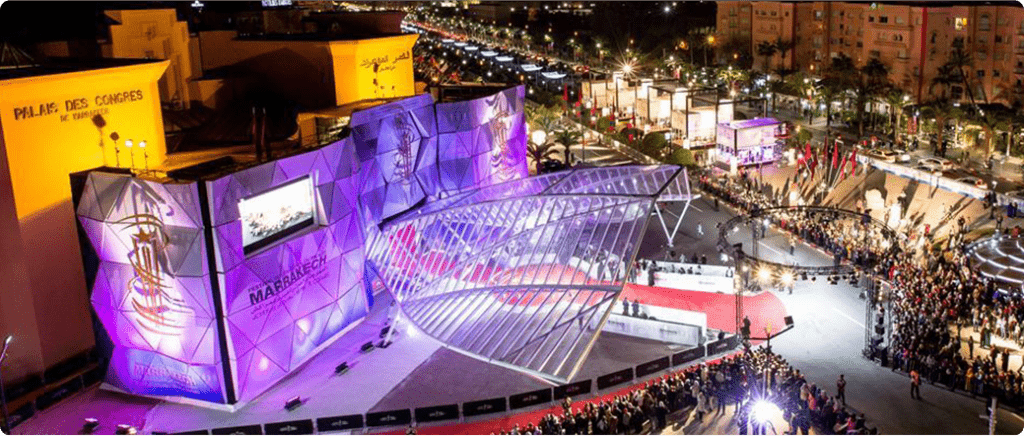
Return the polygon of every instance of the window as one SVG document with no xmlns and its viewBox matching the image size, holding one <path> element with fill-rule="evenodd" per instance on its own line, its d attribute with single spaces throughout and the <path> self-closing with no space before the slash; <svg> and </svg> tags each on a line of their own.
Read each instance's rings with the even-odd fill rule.
<svg viewBox="0 0 1024 436">
<path fill-rule="evenodd" d="M 997 78 L 1001 76 L 1001 74 L 999 70 L 993 70 L 992 75 L 993 77 Z"/>
<path fill-rule="evenodd" d="M 863 43 L 859 41 L 856 43 L 856 47 L 858 48 L 862 48 L 863 47 Z"/>
<path fill-rule="evenodd" d="M 920 74 L 920 70 L 918 66 L 914 66 L 916 67 L 913 67 L 913 74 L 914 76 L 918 76 Z"/>
<path fill-rule="evenodd" d="M 875 18 L 872 14 L 868 19 L 868 22 L 871 23 L 875 22 Z"/>
<path fill-rule="evenodd" d="M 936 43 L 937 33 L 935 32 L 933 32 L 931 36 L 931 44 L 935 44 Z"/>
<path fill-rule="evenodd" d="M 994 39 L 995 43 L 1003 43 L 1003 39 L 1002 36 L 997 34 Z"/>
<path fill-rule="evenodd" d="M 987 53 L 985 52 L 977 52 L 977 56 L 978 60 L 983 61 L 987 60 Z"/>
<path fill-rule="evenodd" d="M 875 58 L 879 58 L 880 56 L 880 51 L 878 50 L 871 50 L 869 53 L 870 57 Z"/>
<path fill-rule="evenodd" d="M 988 14 L 983 14 L 979 17 L 978 24 L 978 31 L 987 31 L 991 30 L 990 18 Z"/>
<path fill-rule="evenodd" d="M 955 18 L 954 19 L 954 26 L 957 31 L 961 31 L 965 29 L 967 25 L 967 18 L 963 17 L 957 17 Z"/>
<path fill-rule="evenodd" d="M 881 24 L 884 24 L 888 23 L 888 16 L 879 16 L 879 21 L 877 21 Z"/>
<path fill-rule="evenodd" d="M 777 11 L 771 11 L 770 15 L 773 16 L 777 16 Z"/>
<path fill-rule="evenodd" d="M 978 78 L 982 78 L 985 77 L 985 70 L 977 70 L 977 76 Z"/>
<path fill-rule="evenodd" d="M 977 38 L 977 43 L 981 45 L 983 45 L 987 44 L 987 38 L 984 36 L 979 36 L 978 40 Z"/>
<path fill-rule="evenodd" d="M 816 10 L 814 13 L 814 19 L 819 21 L 823 19 L 824 14 L 823 11 L 819 10 Z"/>
<path fill-rule="evenodd" d="M 895 18 L 896 25 L 897 24 L 904 24 L 904 21 L 902 17 L 900 16 L 899 16 Z"/>
</svg>

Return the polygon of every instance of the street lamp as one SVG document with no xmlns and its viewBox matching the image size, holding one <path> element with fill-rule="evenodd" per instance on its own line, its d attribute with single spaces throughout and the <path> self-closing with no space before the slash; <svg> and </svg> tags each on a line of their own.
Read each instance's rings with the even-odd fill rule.
<svg viewBox="0 0 1024 436">
<path fill-rule="evenodd" d="M 0 351 L 0 405 L 2 405 L 3 417 L 3 429 L 7 434 L 11 434 L 10 427 L 9 412 L 7 406 L 5 388 L 3 384 L 2 369 L 3 363 L 6 359 L 9 347 L 13 339 L 13 335 L 8 335 L 4 341 L 2 351 Z"/>
</svg>

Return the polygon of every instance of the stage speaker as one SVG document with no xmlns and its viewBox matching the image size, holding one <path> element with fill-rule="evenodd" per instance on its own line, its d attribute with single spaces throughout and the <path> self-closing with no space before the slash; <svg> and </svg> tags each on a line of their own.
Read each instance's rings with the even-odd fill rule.
<svg viewBox="0 0 1024 436">
<path fill-rule="evenodd" d="M 348 363 L 346 362 L 342 362 L 342 363 L 335 367 L 335 374 L 338 375 L 342 374 L 348 371 L 349 367 Z"/>
<path fill-rule="evenodd" d="M 793 325 L 794 324 L 793 317 L 791 316 L 786 316 L 785 315 L 784 320 L 786 327 L 789 327 Z"/>
<path fill-rule="evenodd" d="M 302 400 L 300 396 L 296 396 L 286 401 L 284 408 L 289 411 L 292 411 L 302 405 Z"/>
<path fill-rule="evenodd" d="M 115 434 L 120 435 L 132 435 L 137 434 L 137 429 L 131 425 L 125 424 L 119 424 L 115 430 Z"/>
<path fill-rule="evenodd" d="M 373 350 L 374 348 L 372 341 L 366 343 L 361 346 L 361 351 L 365 353 Z"/>
<path fill-rule="evenodd" d="M 99 425 L 98 419 L 94 418 L 86 418 L 82 428 L 83 432 L 88 433 L 92 433 Z"/>
</svg>

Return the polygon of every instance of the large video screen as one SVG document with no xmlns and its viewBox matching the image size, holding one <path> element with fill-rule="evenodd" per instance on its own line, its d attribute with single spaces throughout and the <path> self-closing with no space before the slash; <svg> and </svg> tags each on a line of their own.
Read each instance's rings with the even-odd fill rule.
<svg viewBox="0 0 1024 436">
<path fill-rule="evenodd" d="M 315 211 L 312 179 L 306 176 L 279 186 L 265 192 L 241 199 L 239 203 L 239 214 L 241 218 L 243 246 L 245 254 L 250 254 L 278 240 L 315 224 Z"/>
</svg>

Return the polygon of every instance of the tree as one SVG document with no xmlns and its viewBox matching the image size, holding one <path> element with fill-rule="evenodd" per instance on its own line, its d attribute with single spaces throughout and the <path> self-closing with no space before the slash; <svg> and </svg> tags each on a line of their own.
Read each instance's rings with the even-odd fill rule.
<svg viewBox="0 0 1024 436">
<path fill-rule="evenodd" d="M 661 154 L 668 144 L 663 133 L 657 132 L 652 132 L 644 136 L 639 145 L 638 150 L 645 154 L 657 158 L 661 158 Z"/>
<path fill-rule="evenodd" d="M 541 172 L 543 162 L 557 156 L 557 151 L 554 147 L 554 143 L 550 142 L 546 142 L 543 144 L 534 144 L 531 139 L 527 145 L 527 154 L 529 158 L 533 160 L 535 164 L 536 174 L 540 174 Z"/>
<path fill-rule="evenodd" d="M 888 77 L 889 68 L 878 59 L 872 58 L 861 68 L 856 70 L 855 85 L 852 89 L 855 97 L 856 120 L 858 127 L 859 136 L 864 136 L 864 123 L 863 116 L 866 109 L 865 106 L 875 99 L 876 96 L 881 94 L 890 85 Z"/>
<path fill-rule="evenodd" d="M 954 119 L 962 115 L 962 111 L 953 105 L 951 100 L 947 98 L 939 98 L 933 100 L 926 105 L 922 107 L 922 117 L 928 118 L 932 118 L 934 122 L 938 151 L 940 156 L 945 154 L 945 129 L 950 119 Z"/>
<path fill-rule="evenodd" d="M 903 113 L 903 107 L 908 101 L 907 95 L 901 88 L 894 86 L 889 86 L 880 96 L 880 101 L 886 104 L 889 108 L 888 123 L 892 130 L 896 143 L 902 143 L 902 139 L 899 134 L 900 128 L 900 123 Z"/>
<path fill-rule="evenodd" d="M 555 132 L 555 135 L 552 141 L 561 145 L 564 147 L 564 157 L 566 165 L 570 166 L 569 157 L 571 146 L 578 144 L 582 138 L 582 134 L 579 130 L 564 128 Z"/>
<path fill-rule="evenodd" d="M 787 52 L 793 49 L 795 45 L 793 41 L 789 40 L 784 40 L 780 37 L 773 43 L 780 54 L 781 59 L 781 63 L 778 69 L 781 71 L 786 69 L 785 62 Z"/>
<path fill-rule="evenodd" d="M 767 41 L 762 41 L 756 46 L 756 51 L 758 55 L 764 57 L 764 66 L 763 71 L 766 72 L 770 71 L 770 64 L 772 57 L 778 52 L 777 48 L 774 43 Z"/>
</svg>

